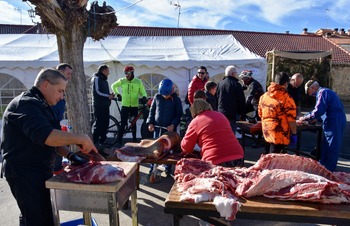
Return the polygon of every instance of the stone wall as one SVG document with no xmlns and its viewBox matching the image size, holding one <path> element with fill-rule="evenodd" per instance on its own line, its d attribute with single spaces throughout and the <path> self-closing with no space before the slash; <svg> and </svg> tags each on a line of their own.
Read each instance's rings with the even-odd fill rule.
<svg viewBox="0 0 350 226">
<path fill-rule="evenodd" d="M 350 100 L 350 65 L 332 65 L 331 70 L 331 87 L 338 95 L 341 99 L 342 101 L 349 102 Z"/>
</svg>

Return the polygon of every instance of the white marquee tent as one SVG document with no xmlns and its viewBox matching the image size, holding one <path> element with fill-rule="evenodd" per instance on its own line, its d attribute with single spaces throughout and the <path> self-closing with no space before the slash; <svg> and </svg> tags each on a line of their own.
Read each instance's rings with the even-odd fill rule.
<svg viewBox="0 0 350 226">
<path fill-rule="evenodd" d="M 255 78 L 265 87 L 266 82 L 267 64 L 266 59 L 256 55 L 243 46 L 231 35 L 212 35 L 208 36 L 134 36 L 130 37 L 118 36 L 110 36 L 100 41 L 94 41 L 88 37 L 84 47 L 84 60 L 85 74 L 91 76 L 97 69 L 100 64 L 107 63 L 111 66 L 111 74 L 109 77 L 110 84 L 123 75 L 123 69 L 125 65 L 131 64 L 135 66 L 135 72 L 136 76 L 149 73 L 160 74 L 172 79 L 179 88 L 180 96 L 182 100 L 185 94 L 190 80 L 197 70 L 198 66 L 202 65 L 207 67 L 211 77 L 217 75 L 222 75 L 226 67 L 230 65 L 235 65 L 239 72 L 246 69 L 253 70 Z M 42 34 L 6 34 L 0 36 L 0 74 L 6 74 L 17 78 L 28 88 L 32 86 L 36 75 L 42 67 L 53 67 L 58 64 L 58 54 L 56 38 L 54 35 Z"/>
</svg>

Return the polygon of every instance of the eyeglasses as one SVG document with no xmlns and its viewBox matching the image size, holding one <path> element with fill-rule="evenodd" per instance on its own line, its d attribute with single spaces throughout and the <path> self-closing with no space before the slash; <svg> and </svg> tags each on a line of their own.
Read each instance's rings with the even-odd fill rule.
<svg viewBox="0 0 350 226">
<path fill-rule="evenodd" d="M 198 74 L 202 74 L 202 75 L 207 73 L 205 72 L 198 72 Z"/>
<path fill-rule="evenodd" d="M 123 73 L 125 73 L 125 75 L 133 74 L 132 73 L 134 72 L 132 71 L 127 71 Z"/>
</svg>

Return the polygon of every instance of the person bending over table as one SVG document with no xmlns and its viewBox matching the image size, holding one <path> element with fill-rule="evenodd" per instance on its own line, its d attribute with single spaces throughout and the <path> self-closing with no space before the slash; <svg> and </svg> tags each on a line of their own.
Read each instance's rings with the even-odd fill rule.
<svg viewBox="0 0 350 226">
<path fill-rule="evenodd" d="M 183 139 L 181 142 L 181 148 L 184 154 L 192 152 L 196 144 L 201 148 L 200 154 L 202 160 L 211 162 L 213 164 L 228 167 L 243 166 L 244 162 L 244 154 L 243 149 L 233 132 L 231 128 L 230 123 L 226 117 L 220 112 L 213 111 L 209 103 L 202 99 L 195 99 L 190 109 L 193 119 L 190 123 Z"/>
<path fill-rule="evenodd" d="M 327 88 L 321 87 L 317 81 L 313 80 L 309 80 L 305 85 L 305 93 L 311 96 L 316 96 L 316 104 L 314 109 L 309 113 L 304 116 L 299 118 L 297 122 L 319 119 L 323 120 L 323 131 L 324 135 L 321 142 L 321 154 L 320 163 L 326 167 L 329 171 L 335 171 L 340 152 L 341 146 L 342 141 L 346 123 L 346 117 L 343 105 L 341 101 L 334 91 Z"/>
<path fill-rule="evenodd" d="M 3 154 L 2 172 L 4 174 L 22 215 L 20 218 L 20 225 L 33 226 L 44 226 L 54 225 L 50 195 L 50 191 L 45 186 L 45 181 L 49 179 L 53 176 L 53 164 L 55 157 L 55 151 L 63 146 L 75 144 L 78 145 L 83 153 L 98 152 L 93 142 L 87 134 L 75 134 L 62 131 L 51 106 L 56 105 L 58 101 L 63 99 L 67 83 L 67 78 L 57 70 L 51 69 L 43 69 L 37 76 L 32 88 L 16 97 L 9 103 L 4 113 L 2 123 L 2 130 L 1 147 Z M 76 164 L 83 164 L 89 160 L 81 158 L 72 152 L 67 152 L 64 157 L 68 158 L 72 162 Z"/>
</svg>

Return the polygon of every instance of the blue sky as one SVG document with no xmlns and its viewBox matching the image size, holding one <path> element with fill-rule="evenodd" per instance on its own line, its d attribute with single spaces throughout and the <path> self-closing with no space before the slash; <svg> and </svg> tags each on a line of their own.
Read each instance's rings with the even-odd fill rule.
<svg viewBox="0 0 350 226">
<path fill-rule="evenodd" d="M 266 32 L 274 32 L 283 33 L 287 31 L 294 34 L 301 34 L 304 28 L 308 28 L 308 32 L 315 32 L 321 28 L 344 28 L 346 32 L 350 27 L 350 0 L 178 0 L 173 1 L 165 0 L 110 0 L 105 2 L 114 8 L 120 25 L 131 26 L 177 27 L 179 18 L 179 27 L 186 28 L 221 29 Z M 31 8 L 27 3 L 19 0 L 0 0 L 0 24 L 29 24 L 33 24 L 26 11 Z M 39 16 L 35 21 L 40 21 Z M 97 1 L 102 5 L 103 1 Z M 176 4 L 182 6 L 177 8 Z"/>
</svg>

